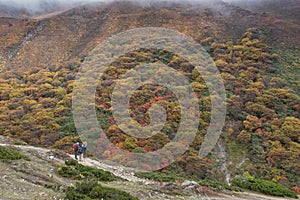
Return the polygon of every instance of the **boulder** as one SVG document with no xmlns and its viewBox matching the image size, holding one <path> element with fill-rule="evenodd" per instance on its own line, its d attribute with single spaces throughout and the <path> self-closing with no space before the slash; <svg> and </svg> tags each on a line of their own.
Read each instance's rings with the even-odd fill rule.
<svg viewBox="0 0 300 200">
<path fill-rule="evenodd" d="M 183 188 L 192 187 L 200 186 L 199 185 L 197 182 L 193 181 L 185 180 L 181 185 Z"/>
</svg>

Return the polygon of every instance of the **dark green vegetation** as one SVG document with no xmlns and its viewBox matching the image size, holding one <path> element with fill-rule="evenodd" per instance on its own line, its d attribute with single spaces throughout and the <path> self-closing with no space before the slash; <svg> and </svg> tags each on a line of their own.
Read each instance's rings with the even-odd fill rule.
<svg viewBox="0 0 300 200">
<path fill-rule="evenodd" d="M 18 160 L 22 159 L 30 161 L 29 160 L 29 158 L 27 156 L 23 155 L 17 151 L 9 147 L 0 146 L 0 160 L 1 162 L 5 162 L 14 160 Z"/>
<path fill-rule="evenodd" d="M 233 185 L 246 189 L 248 189 L 254 191 L 263 193 L 269 195 L 284 197 L 287 197 L 298 198 L 297 193 L 285 187 L 280 184 L 277 184 L 273 182 L 264 180 L 256 179 L 255 178 L 249 179 L 237 178 L 232 181 Z"/>
<path fill-rule="evenodd" d="M 134 174 L 140 178 L 150 179 L 151 180 L 157 181 L 170 182 L 174 182 L 178 180 L 185 180 L 185 178 L 183 177 L 178 176 L 174 174 L 168 174 L 157 172 L 138 172 Z"/>
<path fill-rule="evenodd" d="M 59 176 L 60 175 L 64 177 L 79 180 L 83 180 L 81 179 L 89 180 L 94 179 L 92 180 L 103 181 L 108 181 L 123 180 L 120 178 L 115 176 L 109 172 L 99 169 L 87 166 L 80 164 L 73 160 L 69 160 L 65 161 L 66 166 L 63 166 L 58 169 Z"/>
<path fill-rule="evenodd" d="M 77 182 L 76 187 L 69 187 L 66 192 L 66 199 L 69 200 L 93 200 L 91 199 L 100 200 L 104 199 L 107 200 L 117 200 L 115 199 L 122 200 L 136 200 L 138 199 L 134 197 L 129 194 L 129 193 L 115 189 L 102 186 L 102 185 L 96 182 L 81 182 L 83 183 L 78 183 Z"/>
</svg>

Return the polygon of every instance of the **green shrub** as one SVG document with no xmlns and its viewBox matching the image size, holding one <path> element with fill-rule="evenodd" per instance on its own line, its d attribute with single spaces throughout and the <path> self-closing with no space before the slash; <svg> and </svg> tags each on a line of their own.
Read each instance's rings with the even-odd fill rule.
<svg viewBox="0 0 300 200">
<path fill-rule="evenodd" d="M 69 187 L 66 191 L 66 199 L 69 200 L 92 200 L 90 199 L 99 200 L 103 199 L 108 200 L 116 200 L 114 199 L 123 200 L 137 200 L 137 198 L 132 196 L 128 193 L 127 192 L 115 189 L 114 188 L 104 187 L 100 184 L 94 181 L 90 182 L 76 183 L 76 188 L 72 187 Z"/>
<path fill-rule="evenodd" d="M 124 191 L 118 190 L 113 188 L 103 187 L 101 185 L 97 185 L 99 186 L 94 187 L 90 193 L 90 197 L 95 198 L 102 199 L 107 199 L 116 200 L 114 199 L 123 200 L 133 200 L 138 198 L 133 197 L 128 193 Z"/>
<path fill-rule="evenodd" d="M 91 178 L 95 178 L 99 181 L 107 181 L 122 180 L 122 179 L 113 175 L 112 173 L 105 171 L 104 170 L 91 167 L 82 165 L 77 163 L 75 167 L 75 169 L 79 171 L 81 174 Z"/>
<path fill-rule="evenodd" d="M 30 159 L 26 156 L 19 153 L 19 152 L 8 147 L 0 146 L 0 161 L 1 161 L 16 160 L 24 159 L 29 161 Z"/>
<path fill-rule="evenodd" d="M 135 173 L 136 176 L 140 178 L 144 178 L 156 181 L 171 182 L 175 182 L 177 180 L 185 180 L 185 178 L 177 176 L 178 175 L 170 174 L 166 174 L 158 172 L 139 172 Z"/>
<path fill-rule="evenodd" d="M 88 200 L 88 196 L 85 195 L 76 191 L 77 190 L 73 188 L 75 187 L 68 187 L 66 191 L 66 200 Z"/>
<path fill-rule="evenodd" d="M 76 166 L 77 165 L 77 161 L 76 161 L 72 159 L 68 160 L 66 160 L 65 163 L 67 166 Z"/>
<path fill-rule="evenodd" d="M 93 169 L 89 172 L 95 177 L 99 180 L 104 181 L 109 181 L 120 180 L 118 179 L 120 178 L 116 177 L 109 172 L 102 170 L 97 169 Z"/>
<path fill-rule="evenodd" d="M 18 141 L 14 141 L 13 144 L 16 145 L 25 145 L 24 142 Z"/>
<path fill-rule="evenodd" d="M 76 185 L 77 192 L 84 194 L 89 194 L 92 190 L 95 187 L 99 185 L 96 181 L 91 181 L 87 182 L 83 182 L 79 184 L 78 182 Z"/>
<path fill-rule="evenodd" d="M 211 187 L 209 188 L 214 188 L 220 190 L 225 190 L 223 189 L 234 191 L 241 192 L 242 190 L 241 188 L 236 186 L 232 186 L 225 184 L 210 180 L 201 180 L 199 183 L 199 185 L 204 186 Z"/>
<path fill-rule="evenodd" d="M 269 195 L 271 195 L 283 197 L 287 197 L 298 198 L 297 193 L 287 188 L 280 184 L 275 183 L 270 181 L 262 180 L 254 178 L 249 179 L 237 178 L 233 180 L 233 185 L 243 188 L 248 189 L 254 191 L 260 192 Z"/>
<path fill-rule="evenodd" d="M 98 181 L 108 181 L 123 180 L 120 178 L 115 176 L 109 172 L 105 171 L 101 169 L 98 169 L 80 164 L 75 161 L 75 163 L 71 161 L 65 161 L 66 166 L 60 167 L 58 170 L 59 175 L 60 175 L 67 178 L 73 178 L 79 180 L 87 178 L 94 179 Z"/>
<path fill-rule="evenodd" d="M 58 174 L 62 176 L 63 177 L 70 178 L 74 176 L 78 176 L 80 174 L 79 171 L 71 167 L 67 166 L 63 166 L 63 167 L 58 168 Z"/>
</svg>

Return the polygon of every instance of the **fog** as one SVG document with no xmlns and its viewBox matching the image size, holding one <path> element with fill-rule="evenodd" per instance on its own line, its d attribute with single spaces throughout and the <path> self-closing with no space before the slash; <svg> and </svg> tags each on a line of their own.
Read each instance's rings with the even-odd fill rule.
<svg viewBox="0 0 300 200">
<path fill-rule="evenodd" d="M 230 3 L 245 4 L 245 5 L 248 4 L 248 5 L 261 3 L 267 1 L 273 1 L 271 0 L 222 0 L 225 2 Z"/>
<path fill-rule="evenodd" d="M 85 4 L 98 2 L 101 3 L 109 3 L 117 0 L 0 0 L 0 7 L 3 7 L 17 9 L 24 9 L 29 12 L 32 13 L 38 13 L 46 11 L 60 7 L 71 7 L 73 6 Z M 139 4 L 148 4 L 152 2 L 157 2 L 161 1 L 166 2 L 180 2 L 182 3 L 187 2 L 192 3 L 192 2 L 196 3 L 211 2 L 215 0 L 187 0 L 183 1 L 177 0 L 128 0 Z M 246 3 L 260 2 L 264 0 L 224 0 L 225 2 L 232 3 L 240 3 L 242 2 L 248 4 Z"/>
<path fill-rule="evenodd" d="M 72 6 L 85 4 L 99 2 L 103 2 L 109 3 L 107 2 L 111 2 L 114 0 L 0 0 L 0 6 L 4 6 L 8 8 L 19 9 L 24 9 L 29 12 L 32 13 L 36 13 L 45 11 L 60 7 L 72 7 Z"/>
</svg>

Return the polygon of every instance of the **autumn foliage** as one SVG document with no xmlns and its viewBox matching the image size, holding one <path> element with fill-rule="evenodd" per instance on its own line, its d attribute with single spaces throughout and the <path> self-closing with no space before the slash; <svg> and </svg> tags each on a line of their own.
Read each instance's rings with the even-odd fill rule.
<svg viewBox="0 0 300 200">
<path fill-rule="evenodd" d="M 247 29 L 241 39 L 237 41 L 220 41 L 210 36 L 206 36 L 196 28 L 181 27 L 180 30 L 203 44 L 214 60 L 221 73 L 226 88 L 227 102 L 227 117 L 224 134 L 230 140 L 241 144 L 251 163 L 247 167 L 255 177 L 270 180 L 290 186 L 299 185 L 300 177 L 300 97 L 292 88 L 288 87 L 287 82 L 284 77 L 279 76 L 279 71 L 276 64 L 280 56 L 273 51 L 263 40 L 261 30 L 255 28 Z M 98 120 L 100 125 L 112 143 L 121 149 L 131 152 L 139 153 L 152 152 L 160 149 L 174 138 L 179 127 L 181 109 L 174 93 L 169 89 L 160 85 L 144 85 L 136 90 L 130 101 L 131 117 L 142 126 L 150 124 L 149 109 L 151 105 L 157 103 L 167 110 L 167 119 L 162 130 L 154 136 L 145 139 L 130 137 L 118 127 L 112 115 L 111 95 L 117 80 L 128 70 L 144 62 L 150 63 L 161 62 L 179 71 L 187 77 L 199 100 L 200 114 L 199 125 L 196 137 L 187 152 L 168 168 L 163 170 L 171 170 L 179 174 L 191 177 L 206 178 L 216 177 L 217 171 L 214 167 L 214 158 L 211 154 L 202 159 L 197 156 L 210 122 L 210 99 L 207 87 L 200 75 L 189 62 L 171 52 L 159 49 L 140 49 L 122 56 L 108 67 L 97 89 L 95 100 Z M 72 91 L 75 78 L 83 59 L 78 56 L 65 62 L 55 62 L 51 64 L 42 66 L 35 64 L 25 70 L 13 70 L 8 69 L 1 73 L 0 80 L 0 134 L 21 139 L 29 144 L 63 149 L 68 150 L 73 142 L 79 139 L 74 124 L 72 113 Z M 108 147 L 103 156 L 111 160 L 122 160 L 126 162 L 126 158 L 112 157 L 112 149 Z M 11 36 L 12 44 L 19 42 L 19 35 Z M 150 166 L 144 165 L 146 171 Z M 104 138 L 98 138 L 99 143 Z M 294 191 L 300 191 L 295 186 Z"/>
</svg>

